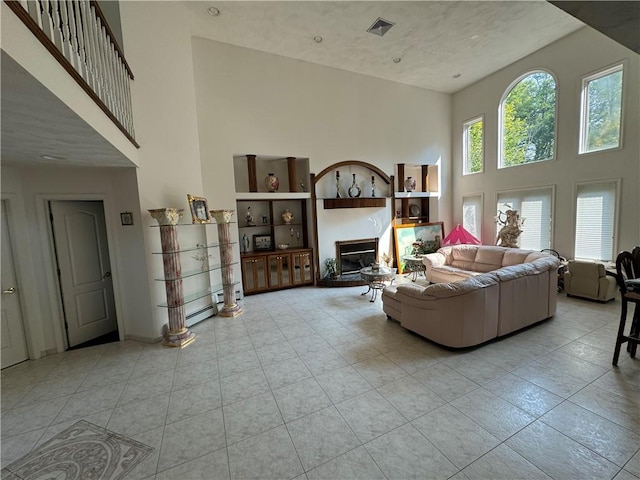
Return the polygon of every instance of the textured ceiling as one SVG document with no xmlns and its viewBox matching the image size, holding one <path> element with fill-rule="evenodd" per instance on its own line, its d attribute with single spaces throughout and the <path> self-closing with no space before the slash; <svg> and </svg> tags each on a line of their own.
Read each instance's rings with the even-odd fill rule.
<svg viewBox="0 0 640 480">
<path fill-rule="evenodd" d="M 584 26 L 581 22 L 543 0 L 535 1 L 362 1 L 328 2 L 322 1 L 300 2 L 296 1 L 184 2 L 192 14 L 193 35 L 236 45 L 441 92 L 453 93 Z M 396 24 L 382 37 L 367 32 L 367 28 L 379 17 Z M 218 8 L 221 15 L 211 16 L 207 10 L 212 6 Z M 322 43 L 314 43 L 313 36 L 323 37 Z M 395 64 L 392 59 L 400 57 L 401 61 Z"/>
<path fill-rule="evenodd" d="M 131 167 L 135 165 L 119 151 L 3 51 L 1 58 L 1 90 L 0 94 L 1 108 L 1 154 L 0 159 L 2 166 L 104 166 Z M 65 158 L 52 160 L 43 159 L 42 154 Z"/>
</svg>

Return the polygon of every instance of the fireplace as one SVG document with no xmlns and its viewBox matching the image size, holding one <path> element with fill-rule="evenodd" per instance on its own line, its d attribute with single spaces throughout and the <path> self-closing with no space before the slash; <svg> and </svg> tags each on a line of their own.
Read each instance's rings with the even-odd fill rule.
<svg viewBox="0 0 640 480">
<path fill-rule="evenodd" d="M 339 271 L 341 275 L 347 275 L 357 273 L 364 267 L 369 266 L 373 263 L 377 262 L 378 254 L 378 238 L 370 238 L 357 240 L 339 241 L 336 242 L 336 260 L 339 267 Z"/>
</svg>

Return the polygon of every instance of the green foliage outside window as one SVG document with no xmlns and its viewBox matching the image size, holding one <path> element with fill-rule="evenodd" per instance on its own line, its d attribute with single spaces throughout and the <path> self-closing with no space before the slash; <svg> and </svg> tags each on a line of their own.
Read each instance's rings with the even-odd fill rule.
<svg viewBox="0 0 640 480">
<path fill-rule="evenodd" d="M 536 72 L 525 77 L 513 87 L 503 102 L 503 153 L 501 166 L 505 167 L 551 159 L 554 155 L 555 129 L 555 81 L 552 75 L 544 72 Z"/>
<path fill-rule="evenodd" d="M 622 96 L 622 69 L 608 75 L 597 78 L 588 82 L 587 96 L 586 151 L 596 151 L 619 146 Z"/>
<path fill-rule="evenodd" d="M 473 123 L 468 126 L 468 139 L 467 149 L 468 160 L 467 173 L 477 173 L 482 171 L 483 165 L 483 121 L 480 120 Z"/>
</svg>

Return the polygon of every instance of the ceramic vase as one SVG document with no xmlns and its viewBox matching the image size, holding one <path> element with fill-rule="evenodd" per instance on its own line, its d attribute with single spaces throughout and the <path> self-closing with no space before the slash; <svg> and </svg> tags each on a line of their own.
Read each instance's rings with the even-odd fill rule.
<svg viewBox="0 0 640 480">
<path fill-rule="evenodd" d="M 268 192 L 277 192 L 279 188 L 279 181 L 278 177 L 274 174 L 273 173 L 269 173 L 265 179 L 265 184 L 267 188 Z"/>
<path fill-rule="evenodd" d="M 405 189 L 407 192 L 411 192 L 415 191 L 416 187 L 416 181 L 413 177 L 409 176 L 410 177 L 407 177 L 404 183 Z"/>
<path fill-rule="evenodd" d="M 290 224 L 293 220 L 294 216 L 293 213 L 286 209 L 282 214 L 281 216 L 285 224 Z"/>
<path fill-rule="evenodd" d="M 183 216 L 184 209 L 175 208 L 171 207 L 166 207 L 168 208 L 152 209 L 148 210 L 150 214 L 158 223 L 158 225 L 164 226 L 169 225 L 176 225 L 181 217 Z"/>
</svg>

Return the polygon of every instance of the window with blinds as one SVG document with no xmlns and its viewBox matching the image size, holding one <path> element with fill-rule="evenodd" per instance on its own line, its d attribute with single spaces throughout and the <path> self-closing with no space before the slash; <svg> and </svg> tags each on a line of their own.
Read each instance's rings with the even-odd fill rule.
<svg viewBox="0 0 640 480">
<path fill-rule="evenodd" d="M 516 210 L 524 222 L 521 228 L 522 232 L 518 244 L 519 248 L 531 250 L 539 250 L 551 248 L 552 232 L 552 215 L 553 209 L 554 187 L 541 187 L 543 188 L 512 191 L 498 193 L 497 214 L 510 208 Z M 497 224 L 496 235 L 502 226 Z"/>
<path fill-rule="evenodd" d="M 482 214 L 483 196 L 481 195 L 475 195 L 463 197 L 463 227 L 470 233 L 478 239 L 482 240 L 481 232 L 482 220 Z"/>
<path fill-rule="evenodd" d="M 614 257 L 616 214 L 616 204 L 618 181 L 607 181 L 594 183 L 578 184 L 576 190 L 576 217 L 574 254 L 575 258 L 590 259 L 601 261 L 611 261 Z"/>
</svg>

